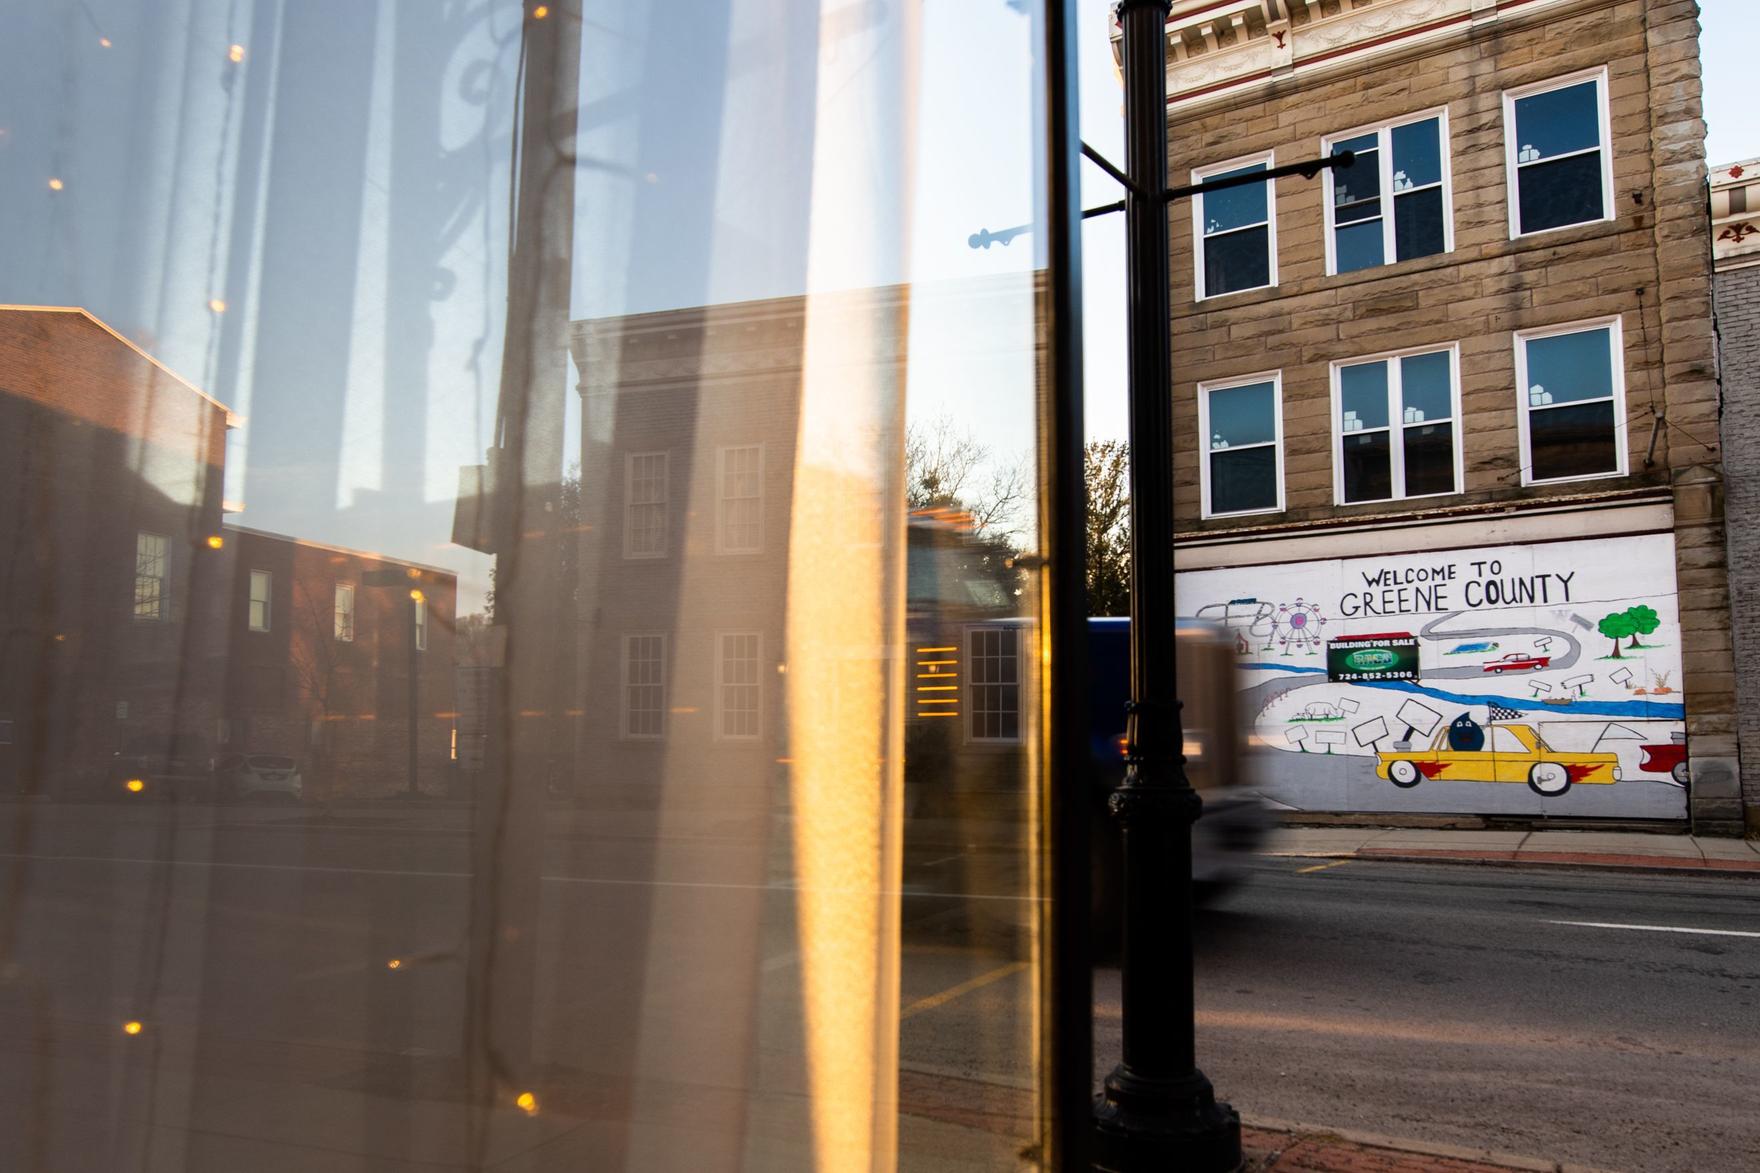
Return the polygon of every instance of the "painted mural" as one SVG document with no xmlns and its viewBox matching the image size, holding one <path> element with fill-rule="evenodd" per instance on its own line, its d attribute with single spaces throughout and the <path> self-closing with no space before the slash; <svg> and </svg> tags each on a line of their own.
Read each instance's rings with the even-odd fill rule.
<svg viewBox="0 0 1760 1173">
<path fill-rule="evenodd" d="M 1179 612 L 1219 623 L 1231 632 L 1242 671 L 1243 704 L 1262 792 L 1269 801 L 1292 809 L 1661 818 L 1685 818 L 1688 779 L 1672 535 L 1660 534 L 1179 573 L 1176 587 Z"/>
</svg>

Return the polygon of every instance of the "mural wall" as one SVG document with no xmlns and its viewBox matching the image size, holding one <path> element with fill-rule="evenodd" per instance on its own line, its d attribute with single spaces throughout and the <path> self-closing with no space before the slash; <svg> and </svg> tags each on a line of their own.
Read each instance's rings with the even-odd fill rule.
<svg viewBox="0 0 1760 1173">
<path fill-rule="evenodd" d="M 1176 582 L 1178 612 L 1218 622 L 1232 632 L 1242 671 L 1243 705 L 1265 798 L 1292 809 L 1659 818 L 1686 818 L 1687 768 L 1672 534 L 1639 536 L 1182 572 Z"/>
</svg>

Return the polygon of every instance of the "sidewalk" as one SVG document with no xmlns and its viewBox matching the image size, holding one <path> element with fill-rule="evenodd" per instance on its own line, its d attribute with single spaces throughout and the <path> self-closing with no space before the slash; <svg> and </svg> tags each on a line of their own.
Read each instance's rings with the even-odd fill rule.
<svg viewBox="0 0 1760 1173">
<path fill-rule="evenodd" d="M 1242 1144 L 1247 1170 L 1257 1173 L 1434 1173 L 1596 1173 L 1587 1167 L 1495 1152 L 1263 1120 L 1243 1121 Z"/>
<path fill-rule="evenodd" d="M 1562 865 L 1610 869 L 1673 872 L 1738 872 L 1760 876 L 1760 841 L 1655 833 L 1583 830 L 1525 831 L 1447 830 L 1331 826 L 1323 827 L 1283 827 L 1276 832 L 1263 855 L 1331 859 L 1375 859 L 1503 865 Z"/>
</svg>

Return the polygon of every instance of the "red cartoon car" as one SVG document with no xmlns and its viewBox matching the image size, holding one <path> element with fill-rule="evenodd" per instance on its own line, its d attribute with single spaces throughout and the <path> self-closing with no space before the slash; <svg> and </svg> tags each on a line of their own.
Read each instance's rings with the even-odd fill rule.
<svg viewBox="0 0 1760 1173">
<path fill-rule="evenodd" d="M 1509 671 L 1537 670 L 1548 667 L 1551 657 L 1516 653 L 1511 653 L 1497 660 L 1482 664 L 1482 671 L 1497 674 Z"/>
</svg>

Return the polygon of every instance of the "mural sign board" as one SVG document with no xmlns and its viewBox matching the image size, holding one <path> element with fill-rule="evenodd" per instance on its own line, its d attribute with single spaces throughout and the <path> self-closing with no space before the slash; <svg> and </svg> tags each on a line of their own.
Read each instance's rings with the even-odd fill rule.
<svg viewBox="0 0 1760 1173">
<path fill-rule="evenodd" d="M 1242 706 L 1262 793 L 1276 804 L 1302 810 L 1467 813 L 1685 819 L 1688 771 L 1672 534 L 1664 533 L 1181 572 L 1175 581 L 1178 612 L 1219 623 L 1232 633 L 1241 668 Z"/>
<path fill-rule="evenodd" d="M 1327 641 L 1326 666 L 1329 681 L 1336 682 L 1355 682 L 1418 679 L 1419 659 L 1417 638 L 1409 633 L 1393 633 L 1340 638 Z"/>
</svg>

